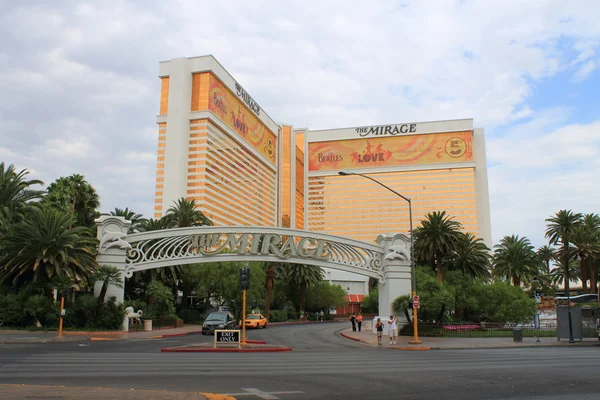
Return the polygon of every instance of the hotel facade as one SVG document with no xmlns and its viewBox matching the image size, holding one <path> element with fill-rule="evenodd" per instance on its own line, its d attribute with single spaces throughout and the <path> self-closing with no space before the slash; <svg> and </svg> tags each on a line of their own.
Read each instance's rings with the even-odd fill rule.
<svg viewBox="0 0 600 400">
<path fill-rule="evenodd" d="M 407 202 L 375 183 L 358 175 L 339 175 L 340 171 L 364 174 L 377 180 L 412 200 L 413 223 L 416 228 L 428 212 L 445 211 L 491 247 L 491 234 L 484 130 L 474 127 L 472 119 L 376 125 L 324 130 L 313 130 L 275 122 L 249 93 L 211 55 L 191 58 L 179 58 L 159 63 L 159 75 L 161 82 L 160 111 L 157 117 L 158 140 L 154 218 L 160 218 L 181 197 L 195 200 L 201 209 L 216 225 L 279 226 L 339 235 L 372 243 L 381 234 L 389 232 L 409 233 L 409 211 Z M 326 269 L 326 279 L 343 287 L 354 302 L 360 302 L 368 290 L 368 277 Z"/>
</svg>

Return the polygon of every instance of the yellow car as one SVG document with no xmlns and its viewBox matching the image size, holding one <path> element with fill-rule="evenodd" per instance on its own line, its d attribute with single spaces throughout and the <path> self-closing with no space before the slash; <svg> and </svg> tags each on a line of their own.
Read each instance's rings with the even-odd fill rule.
<svg viewBox="0 0 600 400">
<path fill-rule="evenodd" d="M 245 322 L 246 328 L 260 328 L 262 327 L 263 329 L 267 327 L 267 320 L 263 315 L 259 314 L 250 314 L 246 316 Z"/>
</svg>

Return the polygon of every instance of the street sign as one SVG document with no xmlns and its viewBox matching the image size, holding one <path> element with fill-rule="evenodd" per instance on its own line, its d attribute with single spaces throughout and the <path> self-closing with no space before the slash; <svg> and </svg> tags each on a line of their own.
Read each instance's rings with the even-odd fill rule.
<svg viewBox="0 0 600 400">
<path fill-rule="evenodd" d="M 241 336 L 239 330 L 214 330 L 214 348 L 216 348 L 218 344 L 236 344 L 239 348 L 241 341 Z"/>
<path fill-rule="evenodd" d="M 419 307 L 420 309 L 420 301 L 419 296 L 414 296 L 413 299 L 413 307 L 418 309 Z"/>
</svg>

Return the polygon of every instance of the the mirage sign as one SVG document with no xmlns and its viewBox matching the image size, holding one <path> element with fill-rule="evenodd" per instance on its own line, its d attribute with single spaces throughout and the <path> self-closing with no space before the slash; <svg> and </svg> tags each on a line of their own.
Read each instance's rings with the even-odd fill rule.
<svg viewBox="0 0 600 400">
<path fill-rule="evenodd" d="M 355 128 L 355 130 L 361 137 L 374 136 L 383 136 L 388 135 L 392 136 L 405 134 L 416 133 L 417 129 L 417 124 L 401 124 L 399 125 L 389 125 L 375 126 L 363 127 Z"/>
<path fill-rule="evenodd" d="M 329 241 L 307 237 L 284 236 L 276 233 L 257 234 L 241 233 L 243 234 L 223 233 L 206 233 L 208 234 L 191 235 L 189 243 L 189 251 L 196 252 L 206 256 L 216 255 L 225 252 L 229 254 L 252 255 L 274 255 L 280 258 L 284 259 L 292 257 L 309 258 L 323 260 L 329 259 L 331 254 Z"/>
</svg>

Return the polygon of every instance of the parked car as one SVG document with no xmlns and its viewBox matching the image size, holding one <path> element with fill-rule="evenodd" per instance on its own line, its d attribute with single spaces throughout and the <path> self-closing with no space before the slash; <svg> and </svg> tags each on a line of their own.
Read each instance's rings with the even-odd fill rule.
<svg viewBox="0 0 600 400">
<path fill-rule="evenodd" d="M 236 325 L 235 319 L 231 313 L 227 312 L 211 312 L 206 318 L 202 326 L 202 334 L 207 334 L 214 333 L 214 329 L 235 329 Z"/>
<path fill-rule="evenodd" d="M 263 329 L 267 327 L 267 319 L 261 314 L 250 314 L 246 316 L 245 322 L 246 328 L 260 328 L 262 327 Z M 240 324 L 241 326 L 241 322 L 240 320 Z"/>
</svg>

